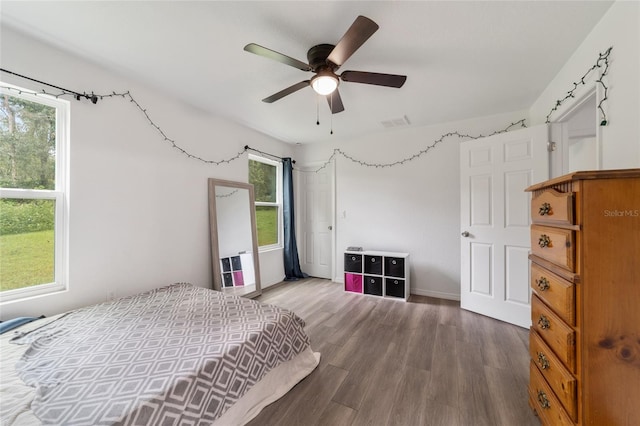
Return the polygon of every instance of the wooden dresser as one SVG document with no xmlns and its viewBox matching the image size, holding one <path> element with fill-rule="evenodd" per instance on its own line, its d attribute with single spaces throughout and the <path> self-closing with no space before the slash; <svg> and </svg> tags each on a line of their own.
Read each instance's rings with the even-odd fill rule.
<svg viewBox="0 0 640 426">
<path fill-rule="evenodd" d="M 640 169 L 573 173 L 526 188 L 532 193 L 531 212 L 531 247 L 532 325 L 530 335 L 530 369 L 529 402 L 544 425 L 592 425 L 597 426 L 640 425 Z"/>
</svg>

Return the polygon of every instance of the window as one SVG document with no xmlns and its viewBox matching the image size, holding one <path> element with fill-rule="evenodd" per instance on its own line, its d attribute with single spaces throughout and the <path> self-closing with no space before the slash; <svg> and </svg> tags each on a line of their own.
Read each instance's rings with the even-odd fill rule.
<svg viewBox="0 0 640 426">
<path fill-rule="evenodd" d="M 66 153 L 70 104 L 66 101 L 43 95 L 37 95 L 11 85 L 0 82 L 0 301 L 7 301 L 66 289 L 67 206 L 66 187 Z"/>
<path fill-rule="evenodd" d="M 267 249 L 281 246 L 282 200 L 281 190 L 282 186 L 282 166 L 280 162 L 274 161 L 251 155 L 249 155 L 249 183 L 254 185 L 256 217 L 256 223 L 258 238 L 258 246 L 262 249 Z"/>
</svg>

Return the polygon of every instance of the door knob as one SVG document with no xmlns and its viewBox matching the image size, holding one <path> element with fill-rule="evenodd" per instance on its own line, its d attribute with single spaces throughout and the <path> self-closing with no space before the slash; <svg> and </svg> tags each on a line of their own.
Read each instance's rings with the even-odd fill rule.
<svg viewBox="0 0 640 426">
<path fill-rule="evenodd" d="M 465 231 L 460 234 L 464 237 L 469 237 L 470 235 L 471 234 L 467 231 Z"/>
<path fill-rule="evenodd" d="M 330 226 L 332 225 L 328 226 L 328 230 L 332 230 L 332 226 Z"/>
</svg>

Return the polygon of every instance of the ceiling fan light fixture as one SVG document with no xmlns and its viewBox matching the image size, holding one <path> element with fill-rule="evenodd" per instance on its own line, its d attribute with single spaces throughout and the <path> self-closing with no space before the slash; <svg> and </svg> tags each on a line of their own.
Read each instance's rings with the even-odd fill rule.
<svg viewBox="0 0 640 426">
<path fill-rule="evenodd" d="M 379 29 L 378 25 L 369 18 L 359 15 L 336 45 L 324 43 L 313 46 L 307 52 L 307 63 L 298 60 L 278 52 L 253 43 L 247 44 L 243 50 L 284 64 L 307 72 L 311 71 L 315 73 L 312 78 L 301 81 L 262 100 L 267 103 L 272 103 L 282 98 L 309 86 L 318 94 L 326 97 L 332 114 L 340 113 L 345 110 L 339 93 L 337 89 L 341 82 L 348 82 L 396 88 L 401 88 L 407 79 L 406 75 L 385 74 L 381 73 L 358 71 L 344 71 L 337 76 L 336 72 L 344 63 L 350 57 Z"/>
<path fill-rule="evenodd" d="M 338 86 L 338 79 L 335 74 L 328 70 L 320 70 L 311 80 L 311 85 L 314 90 L 320 95 L 328 95 L 335 91 Z"/>
</svg>

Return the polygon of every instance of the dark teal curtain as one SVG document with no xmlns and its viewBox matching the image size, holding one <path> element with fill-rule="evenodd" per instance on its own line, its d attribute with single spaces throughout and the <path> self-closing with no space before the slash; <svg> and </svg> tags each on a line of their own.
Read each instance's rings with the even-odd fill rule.
<svg viewBox="0 0 640 426">
<path fill-rule="evenodd" d="M 292 170 L 292 162 L 291 158 L 283 158 L 283 222 L 284 244 L 284 261 L 285 281 L 294 280 L 307 277 L 307 275 L 301 271 L 296 241 L 295 232 L 294 205 Z"/>
</svg>

